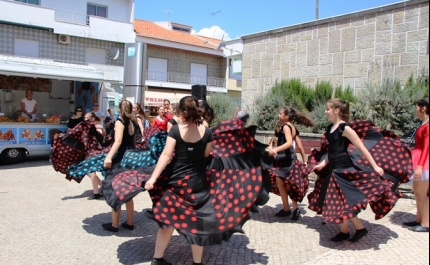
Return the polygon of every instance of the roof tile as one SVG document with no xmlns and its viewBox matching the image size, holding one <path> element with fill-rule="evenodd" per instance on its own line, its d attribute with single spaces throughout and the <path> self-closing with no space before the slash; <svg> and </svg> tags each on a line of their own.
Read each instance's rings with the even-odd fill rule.
<svg viewBox="0 0 430 265">
<path fill-rule="evenodd" d="M 220 42 L 220 40 L 206 37 L 167 29 L 152 22 L 138 19 L 135 19 L 134 28 L 137 35 L 138 36 L 168 41 L 200 47 L 210 49 L 216 49 Z"/>
</svg>

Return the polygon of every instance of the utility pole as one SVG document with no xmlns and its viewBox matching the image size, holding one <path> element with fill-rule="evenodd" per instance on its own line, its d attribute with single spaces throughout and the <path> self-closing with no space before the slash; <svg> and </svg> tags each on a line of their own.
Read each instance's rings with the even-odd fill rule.
<svg viewBox="0 0 430 265">
<path fill-rule="evenodd" d="M 319 18 L 319 0 L 316 0 L 316 4 L 315 15 L 315 19 L 318 20 Z"/>
</svg>

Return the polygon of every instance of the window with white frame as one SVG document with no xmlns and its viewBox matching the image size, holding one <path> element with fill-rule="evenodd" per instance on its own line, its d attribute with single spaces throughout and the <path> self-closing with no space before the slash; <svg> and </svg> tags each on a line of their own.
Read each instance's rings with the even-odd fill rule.
<svg viewBox="0 0 430 265">
<path fill-rule="evenodd" d="M 21 56 L 38 58 L 39 56 L 39 43 L 38 41 L 23 39 L 14 39 L 14 55 Z"/>
<path fill-rule="evenodd" d="M 36 5 L 40 5 L 40 0 L 16 0 L 14 1 L 25 3 Z"/>
<path fill-rule="evenodd" d="M 94 4 L 88 3 L 87 6 L 87 15 L 102 17 L 108 18 L 107 17 L 107 6 L 102 6 Z"/>
<path fill-rule="evenodd" d="M 206 85 L 207 83 L 207 65 L 192 63 L 191 62 L 190 76 L 191 74 L 190 82 L 191 84 Z"/>
<path fill-rule="evenodd" d="M 103 65 L 106 64 L 106 51 L 103 49 L 94 48 L 86 47 L 86 63 L 101 64 Z"/>
<path fill-rule="evenodd" d="M 149 57 L 148 60 L 148 72 L 147 79 L 150 80 L 163 81 L 167 81 L 167 79 L 168 61 L 165 59 L 155 58 Z"/>
</svg>

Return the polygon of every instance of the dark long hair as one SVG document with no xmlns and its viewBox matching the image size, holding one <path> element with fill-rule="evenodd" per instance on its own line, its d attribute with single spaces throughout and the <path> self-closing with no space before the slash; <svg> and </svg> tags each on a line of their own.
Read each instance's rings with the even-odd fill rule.
<svg viewBox="0 0 430 265">
<path fill-rule="evenodd" d="M 416 103 L 416 105 L 420 107 L 421 108 L 425 107 L 426 109 L 426 114 L 429 115 L 429 98 L 423 98 L 419 100 Z"/>
<path fill-rule="evenodd" d="M 194 123 L 197 125 L 201 125 L 202 123 L 203 110 L 199 108 L 199 104 L 197 98 L 193 96 L 186 96 L 181 99 L 179 103 L 178 111 L 185 121 Z"/>
<path fill-rule="evenodd" d="M 77 115 L 77 110 L 80 109 L 81 109 L 81 114 L 83 117 L 83 108 L 79 106 L 75 108 L 75 109 L 74 115 Z"/>
<path fill-rule="evenodd" d="M 199 106 L 203 111 L 204 112 L 202 118 L 210 125 L 215 118 L 215 115 L 213 110 L 211 106 L 204 100 L 198 100 Z"/>
<path fill-rule="evenodd" d="M 350 118 L 350 109 L 349 102 L 341 99 L 339 98 L 332 98 L 334 99 L 330 99 L 327 103 L 331 105 L 333 109 L 339 109 L 339 114 L 342 121 L 348 122 Z"/>
<path fill-rule="evenodd" d="M 148 120 L 147 116 L 146 115 L 141 106 L 142 105 L 138 103 L 134 103 L 134 104 L 138 110 L 138 115 L 142 117 L 147 120 Z"/>
<path fill-rule="evenodd" d="M 294 110 L 294 109 L 288 106 L 286 106 L 281 108 L 282 112 L 283 110 L 284 115 L 288 116 L 289 121 L 295 124 L 302 125 L 306 127 L 310 127 L 314 126 L 314 124 L 313 120 L 312 120 L 303 114 Z M 279 131 L 281 128 L 283 124 L 282 125 L 279 121 L 276 126 L 276 130 Z"/>
</svg>

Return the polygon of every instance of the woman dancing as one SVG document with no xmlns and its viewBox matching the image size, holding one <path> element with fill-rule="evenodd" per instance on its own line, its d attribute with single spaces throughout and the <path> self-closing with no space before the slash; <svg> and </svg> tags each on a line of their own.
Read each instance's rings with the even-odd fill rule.
<svg viewBox="0 0 430 265">
<path fill-rule="evenodd" d="M 304 164 L 298 160 L 295 150 L 294 143 L 298 134 L 294 124 L 310 127 L 314 125 L 313 121 L 302 114 L 297 112 L 292 107 L 282 107 L 278 115 L 279 121 L 275 129 L 275 136 L 277 140 L 277 146 L 267 151 L 269 155 L 274 158 L 273 167 L 269 169 L 270 176 L 273 184 L 272 191 L 281 196 L 283 204 L 283 209 L 274 215 L 280 217 L 284 217 L 292 215 L 291 219 L 297 221 L 300 216 L 300 210 L 297 203 L 302 201 L 308 189 L 309 182 L 307 177 L 304 173 Z M 291 197 L 293 205 L 293 215 L 291 212 L 288 197 Z"/>
<path fill-rule="evenodd" d="M 399 183 L 408 181 L 410 168 L 410 154 L 407 148 L 393 133 L 379 130 L 369 122 L 348 123 L 349 117 L 349 103 L 339 99 L 332 99 L 327 102 L 325 113 L 328 120 L 333 123 L 328 127 L 322 142 L 321 152 L 314 151 L 309 160 L 309 165 L 318 175 L 314 191 L 308 195 L 310 209 L 322 215 L 324 222 L 334 222 L 340 224 L 340 233 L 330 239 L 331 241 L 338 242 L 346 240 L 357 242 L 369 232 L 363 225 L 357 216 L 360 211 L 365 209 L 368 203 L 376 214 L 375 218 L 379 219 L 385 216 L 394 206 L 400 195 L 397 189 Z M 354 236 L 350 238 L 348 221 L 354 225 L 356 232 Z M 361 139 L 357 132 L 365 136 Z"/>
</svg>

